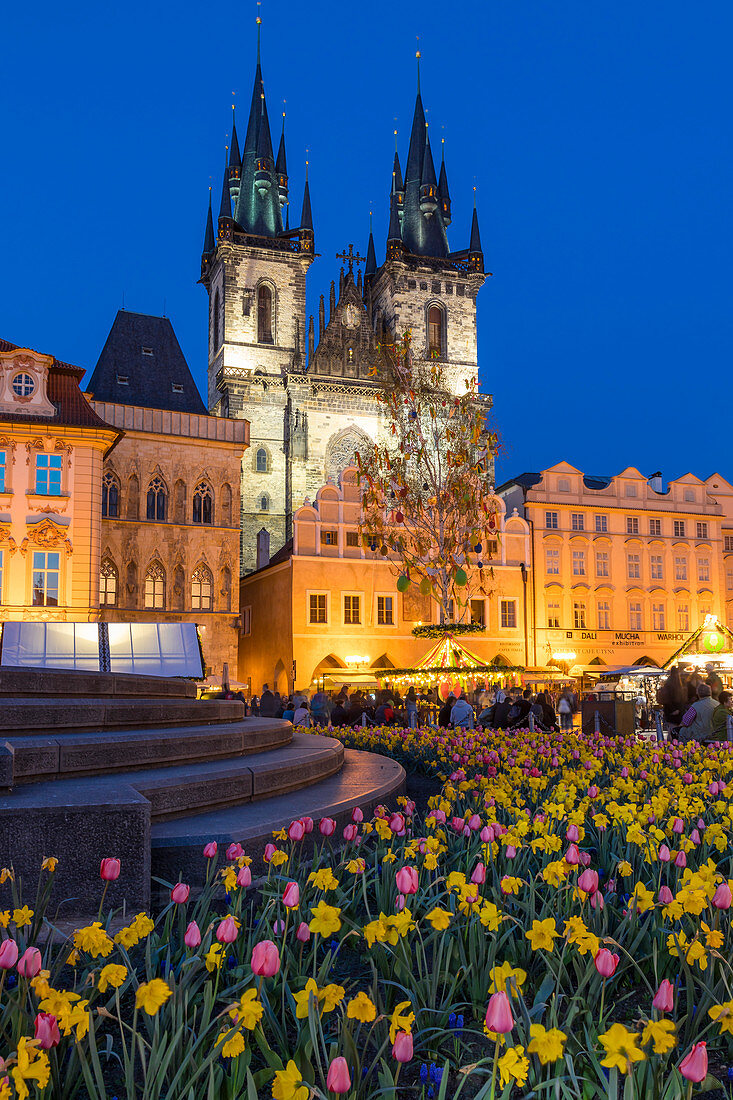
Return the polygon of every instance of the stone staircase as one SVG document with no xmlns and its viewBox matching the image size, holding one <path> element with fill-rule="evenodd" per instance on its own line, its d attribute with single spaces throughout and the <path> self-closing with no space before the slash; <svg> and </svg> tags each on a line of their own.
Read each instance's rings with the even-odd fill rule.
<svg viewBox="0 0 733 1100">
<path fill-rule="evenodd" d="M 290 722 L 245 717 L 240 701 L 197 700 L 195 684 L 182 680 L 129 675 L 14 668 L 0 670 L 0 862 L 34 882 L 43 857 L 54 854 L 60 861 L 55 884 L 56 899 L 67 912 L 92 910 L 99 893 L 98 865 L 101 857 L 114 855 L 122 859 L 123 872 L 109 899 L 143 907 L 149 904 L 151 871 L 176 876 L 193 864 L 201 866 L 200 837 L 226 842 L 246 839 L 251 848 L 268 839 L 271 830 L 301 815 L 348 814 L 355 804 L 367 809 L 404 786 L 404 772 L 393 762 L 365 753 L 348 753 L 336 739 L 293 732 Z M 0 909 L 6 902 L 0 887 Z"/>
</svg>

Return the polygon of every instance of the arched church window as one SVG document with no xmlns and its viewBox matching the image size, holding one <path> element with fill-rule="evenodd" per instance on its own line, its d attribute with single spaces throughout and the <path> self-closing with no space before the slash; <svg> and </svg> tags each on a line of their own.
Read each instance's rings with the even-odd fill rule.
<svg viewBox="0 0 733 1100">
<path fill-rule="evenodd" d="M 428 345 L 429 357 L 434 359 L 441 358 L 443 354 L 443 328 L 444 320 L 442 310 L 437 306 L 431 306 L 428 311 Z"/>
<path fill-rule="evenodd" d="M 116 606 L 117 602 L 118 580 L 118 575 L 117 570 L 113 562 L 109 559 L 104 559 L 101 564 L 100 575 L 100 607 Z"/>
<path fill-rule="evenodd" d="M 209 525 L 213 524 L 213 501 L 211 489 L 206 482 L 201 482 L 196 487 L 194 491 L 193 506 L 193 522 L 197 524 Z"/>
<path fill-rule="evenodd" d="M 119 483 L 114 474 L 108 472 L 104 475 L 102 485 L 102 515 L 105 517 L 118 517 L 119 513 Z"/>
<path fill-rule="evenodd" d="M 165 608 L 165 572 L 162 566 L 159 562 L 152 562 L 145 575 L 145 609 L 159 610 Z"/>
<path fill-rule="evenodd" d="M 167 512 L 167 490 L 161 478 L 155 477 L 149 484 L 147 495 L 147 519 L 155 521 L 165 521 Z"/>
<path fill-rule="evenodd" d="M 268 458 L 266 448 L 259 448 L 256 455 L 256 472 L 260 473 L 268 471 Z"/>
<path fill-rule="evenodd" d="M 218 288 L 214 294 L 213 305 L 213 354 L 216 355 L 220 342 L 220 294 Z"/>
<path fill-rule="evenodd" d="M 259 505 L 260 511 L 265 512 L 269 512 L 270 508 L 270 503 L 269 496 L 263 493 L 259 501 Z"/>
<path fill-rule="evenodd" d="M 261 284 L 258 289 L 257 294 L 257 308 L 258 342 L 263 343 L 273 343 L 272 310 L 272 291 L 270 287 L 265 284 Z"/>
<path fill-rule="evenodd" d="M 212 574 L 206 566 L 200 564 L 193 573 L 191 583 L 191 606 L 193 610 L 211 611 L 213 606 L 213 581 Z"/>
</svg>

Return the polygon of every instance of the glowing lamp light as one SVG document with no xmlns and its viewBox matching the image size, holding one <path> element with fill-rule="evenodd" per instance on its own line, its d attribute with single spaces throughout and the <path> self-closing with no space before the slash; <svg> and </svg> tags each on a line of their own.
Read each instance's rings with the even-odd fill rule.
<svg viewBox="0 0 733 1100">
<path fill-rule="evenodd" d="M 562 651 L 560 652 L 554 652 L 552 655 L 553 660 L 564 662 L 570 662 L 575 661 L 577 654 L 571 651 Z"/>
<path fill-rule="evenodd" d="M 350 667 L 353 667 L 367 664 L 369 660 L 369 656 L 351 655 L 344 658 L 345 664 Z"/>
</svg>

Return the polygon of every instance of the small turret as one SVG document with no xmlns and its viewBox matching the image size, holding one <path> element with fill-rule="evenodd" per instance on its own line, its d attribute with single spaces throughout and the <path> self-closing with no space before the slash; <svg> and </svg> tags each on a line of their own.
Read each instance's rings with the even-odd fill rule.
<svg viewBox="0 0 733 1100">
<path fill-rule="evenodd" d="M 213 227 L 212 204 L 212 190 L 209 186 L 209 199 L 205 230 L 205 234 L 203 248 L 203 257 L 207 259 L 214 251 L 216 246 Z"/>
<path fill-rule="evenodd" d="M 314 237 L 311 205 L 308 175 L 308 162 L 306 162 L 306 176 L 301 217 L 301 222 L 299 230 L 299 238 L 302 251 L 308 251 L 312 252 L 314 249 Z"/>
<path fill-rule="evenodd" d="M 319 341 L 322 339 L 325 331 L 325 302 L 324 297 L 321 293 L 319 305 Z"/>
<path fill-rule="evenodd" d="M 451 223 L 451 203 L 448 186 L 446 168 L 445 169 L 444 151 L 445 139 L 442 139 L 442 151 L 441 166 L 438 184 L 438 197 L 445 226 Z"/>
<path fill-rule="evenodd" d="M 218 217 L 218 240 L 231 240 L 233 235 L 233 222 L 229 184 L 228 161 L 228 150 L 226 150 L 220 209 Z"/>
<path fill-rule="evenodd" d="M 314 353 L 314 320 L 313 315 L 310 314 L 308 330 L 308 364 L 312 364 Z"/>
<path fill-rule="evenodd" d="M 285 140 L 285 111 L 283 111 L 283 119 L 281 136 L 276 163 L 276 172 L 278 183 L 278 191 L 280 204 L 281 208 L 287 204 L 288 196 L 288 179 L 286 159 Z"/>
<path fill-rule="evenodd" d="M 370 227 L 365 268 L 365 286 L 367 286 L 371 276 L 375 274 L 377 268 L 376 257 L 373 235 L 372 220 L 372 214 L 370 210 Z"/>
<path fill-rule="evenodd" d="M 473 271 L 484 272 L 484 258 L 481 243 L 476 205 L 475 190 L 474 188 L 474 204 L 469 247 L 468 253 L 469 267 Z"/>
<path fill-rule="evenodd" d="M 270 139 L 269 128 L 266 124 L 265 115 L 265 101 L 263 92 L 261 100 L 261 117 L 254 178 L 254 185 L 260 196 L 265 196 L 270 190 L 272 183 L 273 159 Z"/>
<path fill-rule="evenodd" d="M 387 242 L 387 259 L 395 259 L 400 257 L 402 252 L 402 239 L 400 221 L 397 203 L 397 197 L 393 187 L 390 205 L 390 218 Z"/>
<path fill-rule="evenodd" d="M 232 134 L 229 158 L 229 166 L 228 170 L 229 180 L 229 186 L 232 208 L 236 208 L 236 203 L 239 195 L 241 180 L 241 159 L 236 129 L 235 112 L 235 107 L 233 104 L 232 109 Z"/>
<path fill-rule="evenodd" d="M 335 312 L 336 305 L 335 288 L 335 282 L 332 280 L 330 288 L 330 304 L 329 321 L 333 319 Z"/>
<path fill-rule="evenodd" d="M 438 208 L 438 188 L 430 144 L 427 124 L 426 122 L 425 133 L 425 144 L 422 167 L 420 193 L 420 212 L 429 219 Z"/>
</svg>

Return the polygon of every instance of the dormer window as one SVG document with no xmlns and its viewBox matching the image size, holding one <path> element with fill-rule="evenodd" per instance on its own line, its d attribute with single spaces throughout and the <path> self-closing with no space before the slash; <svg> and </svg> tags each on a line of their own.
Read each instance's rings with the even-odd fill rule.
<svg viewBox="0 0 733 1100">
<path fill-rule="evenodd" d="M 172 392 L 178 394 L 183 394 L 184 388 L 182 384 L 178 383 L 172 383 Z"/>
<path fill-rule="evenodd" d="M 20 372 L 14 376 L 12 383 L 12 387 L 15 394 L 20 397 L 25 398 L 30 397 L 33 393 L 35 389 L 35 382 L 32 376 L 24 372 Z"/>
<path fill-rule="evenodd" d="M 124 376 L 117 374 L 116 377 L 116 381 L 118 385 L 129 386 L 129 376 Z"/>
<path fill-rule="evenodd" d="M 141 350 L 143 355 L 152 356 L 153 354 L 153 349 L 149 347 L 142 347 Z"/>
</svg>

